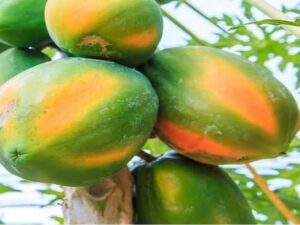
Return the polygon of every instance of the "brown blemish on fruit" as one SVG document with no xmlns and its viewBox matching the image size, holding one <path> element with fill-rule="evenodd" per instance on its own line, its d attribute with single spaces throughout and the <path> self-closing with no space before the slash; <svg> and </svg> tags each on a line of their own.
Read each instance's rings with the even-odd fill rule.
<svg viewBox="0 0 300 225">
<path fill-rule="evenodd" d="M 107 55 L 108 50 L 108 46 L 112 45 L 108 42 L 108 41 L 101 37 L 97 35 L 90 35 L 83 37 L 81 41 L 78 44 L 79 47 L 86 47 L 99 46 L 99 50 L 101 51 L 101 54 Z"/>
</svg>

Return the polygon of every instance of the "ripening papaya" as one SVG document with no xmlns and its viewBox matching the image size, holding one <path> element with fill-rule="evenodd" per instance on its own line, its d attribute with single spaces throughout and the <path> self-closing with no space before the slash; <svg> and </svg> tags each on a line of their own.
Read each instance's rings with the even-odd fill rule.
<svg viewBox="0 0 300 225">
<path fill-rule="evenodd" d="M 0 85 L 4 84 L 9 79 L 23 71 L 28 69 L 39 64 L 49 61 L 51 59 L 42 53 L 37 51 L 12 48 L 5 51 L 0 54 Z"/>
<path fill-rule="evenodd" d="M 29 180 L 48 183 L 53 183 L 68 186 L 84 186 L 112 175 L 125 166 L 133 156 L 137 153 L 149 136 L 155 123 L 158 105 L 158 99 L 149 81 L 140 73 L 116 63 L 91 59 L 75 58 L 68 58 L 42 64 L 25 71 L 14 77 L 0 87 L 0 161 L 7 170 L 16 175 Z"/>
<path fill-rule="evenodd" d="M 18 47 L 36 47 L 51 41 L 47 31 L 44 18 L 44 11 L 47 0 L 0 0 L 0 42 L 4 43 L 11 46 Z"/>
<path fill-rule="evenodd" d="M 114 61 L 133 67 L 137 66 L 145 62 L 154 52 L 162 35 L 163 22 L 161 12 L 158 4 L 153 0 L 117 0 L 111 1 L 87 0 L 48 0 L 45 13 L 46 23 L 49 33 L 55 43 L 66 52 L 70 53 L 77 56 L 106 59 Z"/>
<path fill-rule="evenodd" d="M 134 171 L 136 185 L 135 190 L 136 195 L 135 199 L 136 219 L 139 224 L 255 224 L 255 220 L 247 201 L 233 180 L 220 168 L 216 166 L 198 163 L 174 153 L 169 153 L 152 162 L 138 167 Z"/>
<path fill-rule="evenodd" d="M 151 81 L 158 95 L 160 103 L 156 132 L 163 141 L 183 155 L 200 162 L 211 164 L 242 163 L 260 159 L 276 157 L 287 150 L 290 142 L 295 135 L 299 118 L 299 112 L 296 102 L 286 87 L 273 77 L 271 73 L 266 69 L 232 53 L 208 47 L 181 47 L 164 50 L 156 54 L 144 65 L 140 69 Z"/>
</svg>

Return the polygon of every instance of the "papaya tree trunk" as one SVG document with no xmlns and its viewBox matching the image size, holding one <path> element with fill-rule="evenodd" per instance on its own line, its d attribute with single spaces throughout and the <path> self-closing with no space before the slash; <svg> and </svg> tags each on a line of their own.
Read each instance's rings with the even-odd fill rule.
<svg viewBox="0 0 300 225">
<path fill-rule="evenodd" d="M 82 187 L 64 187 L 65 197 L 63 205 L 63 212 L 65 224 L 131 224 L 133 219 L 132 195 L 133 185 L 133 178 L 128 168 L 124 168 L 119 173 L 112 177 L 108 178 L 90 186 Z"/>
</svg>

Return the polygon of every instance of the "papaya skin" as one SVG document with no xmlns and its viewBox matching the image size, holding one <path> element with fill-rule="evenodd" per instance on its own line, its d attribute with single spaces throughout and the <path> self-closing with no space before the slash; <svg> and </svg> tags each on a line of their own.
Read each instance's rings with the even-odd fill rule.
<svg viewBox="0 0 300 225">
<path fill-rule="evenodd" d="M 137 220 L 138 224 L 255 224 L 255 220 L 246 199 L 234 182 L 220 167 L 198 163 L 174 153 L 167 153 L 167 154 L 150 163 L 140 166 L 134 170 L 136 185 L 135 207 Z"/>
<path fill-rule="evenodd" d="M 129 161 L 140 149 L 149 136 L 154 126 L 158 105 L 157 97 L 148 80 L 140 73 L 116 63 L 90 59 L 76 58 L 68 58 L 42 64 L 23 72 L 6 82 L 0 89 L 0 161 L 7 170 L 16 175 L 29 180 L 47 183 L 53 183 L 68 186 L 84 186 L 113 175 L 126 165 Z"/>
<path fill-rule="evenodd" d="M 158 3 L 162 5 L 165 4 L 175 1 L 173 0 L 156 0 Z"/>
<path fill-rule="evenodd" d="M 66 52 L 78 56 L 105 59 L 118 62 L 131 67 L 135 67 L 145 62 L 154 52 L 162 36 L 163 24 L 162 15 L 158 4 L 153 0 L 113 0 L 109 1 L 87 0 L 79 0 L 75 1 L 71 0 L 48 0 L 46 7 L 45 15 L 47 28 L 52 39 L 58 46 Z"/>
<path fill-rule="evenodd" d="M 10 47 L 1 43 L 0 44 L 0 53 L 8 49 L 9 47 L 10 49 Z"/>
<path fill-rule="evenodd" d="M 0 5 L 0 42 L 10 46 L 17 47 L 35 47 L 43 45 L 51 41 L 46 28 L 44 17 L 44 10 L 47 0 L 1 0 Z"/>
<path fill-rule="evenodd" d="M 265 69 L 246 60 L 239 56 L 217 49 L 206 47 L 182 47 L 178 48 L 167 49 L 157 53 L 144 65 L 139 68 L 150 80 L 158 95 L 160 102 L 158 118 L 155 128 L 158 135 L 163 141 L 183 155 L 200 162 L 211 164 L 225 164 L 250 162 L 256 160 L 276 157 L 287 150 L 290 142 L 296 134 L 299 111 L 295 100 L 288 90 Z"/>
<path fill-rule="evenodd" d="M 14 76 L 25 70 L 37 65 L 51 60 L 51 59 L 44 54 L 37 51 L 21 49 L 12 48 L 5 51 L 0 54 L 0 85 L 4 84 L 5 82 Z"/>
</svg>

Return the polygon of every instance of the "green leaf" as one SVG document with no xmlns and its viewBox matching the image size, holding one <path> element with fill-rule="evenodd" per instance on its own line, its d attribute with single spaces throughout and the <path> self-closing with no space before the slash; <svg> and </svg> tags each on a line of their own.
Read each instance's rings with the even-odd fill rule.
<svg viewBox="0 0 300 225">
<path fill-rule="evenodd" d="M 253 24 L 260 25 L 266 25 L 264 24 L 273 25 L 284 25 L 295 26 L 300 27 L 300 20 L 298 19 L 294 20 L 296 21 L 291 21 L 275 19 L 263 19 L 265 20 L 261 20 L 253 22 L 246 23 L 238 26 L 231 27 L 230 30 L 238 29 L 239 28 L 249 25 Z"/>
<path fill-rule="evenodd" d="M 54 57 L 54 55 L 59 51 L 57 49 L 50 46 L 45 48 L 42 50 L 42 54 L 43 53 L 49 57 L 50 58 Z"/>
<path fill-rule="evenodd" d="M 11 192 L 19 192 L 19 190 L 17 190 L 11 187 L 1 184 L 0 185 L 0 194 Z"/>
<path fill-rule="evenodd" d="M 50 188 L 46 189 L 40 190 L 37 191 L 43 194 L 51 195 L 56 197 L 56 199 L 63 199 L 64 195 L 63 192 L 54 190 Z"/>
<path fill-rule="evenodd" d="M 300 139 L 297 137 L 295 137 L 292 141 L 289 146 L 290 149 L 296 148 L 300 148 Z"/>
<path fill-rule="evenodd" d="M 49 217 L 60 224 L 64 224 L 64 219 L 62 217 L 54 216 Z"/>
<path fill-rule="evenodd" d="M 157 156 L 162 154 L 171 149 L 157 138 L 153 138 L 155 139 L 149 139 L 144 146 L 143 149 L 149 150 L 154 156 Z"/>
</svg>

